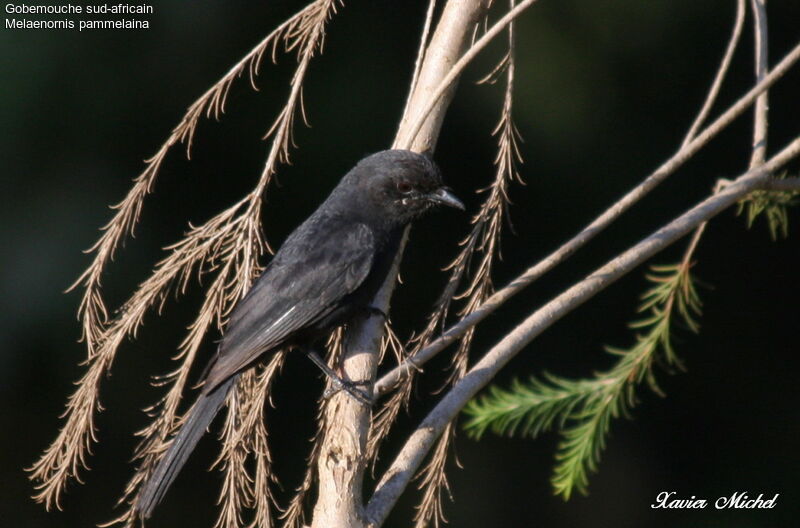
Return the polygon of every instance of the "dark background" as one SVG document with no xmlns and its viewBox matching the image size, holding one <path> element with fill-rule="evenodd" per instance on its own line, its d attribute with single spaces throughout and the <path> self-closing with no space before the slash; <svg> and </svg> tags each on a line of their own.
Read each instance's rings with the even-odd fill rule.
<svg viewBox="0 0 800 528">
<path fill-rule="evenodd" d="M 98 439 L 83 486 L 71 484 L 61 512 L 48 513 L 28 498 L 33 491 L 24 471 L 56 435 L 65 399 L 83 370 L 77 363 L 85 357 L 74 315 L 80 295 L 62 293 L 90 261 L 80 250 L 91 246 L 115 204 L 191 103 L 280 21 L 301 7 L 300 2 L 208 1 L 157 3 L 149 31 L 0 31 L 0 141 L 3 163 L 0 352 L 0 515 L 5 526 L 89 526 L 113 517 L 113 505 L 131 474 L 132 433 L 147 422 L 141 410 L 160 394 L 147 384 L 150 375 L 164 372 L 199 299 L 198 288 L 169 307 L 164 317 L 149 316 L 138 340 L 124 345 L 102 390 L 106 411 L 98 415 Z M 696 273 L 706 282 L 701 334 L 679 333 L 678 349 L 688 372 L 659 376 L 666 400 L 644 390 L 633 420 L 616 420 L 598 473 L 591 478 L 590 495 L 565 502 L 552 495 L 548 482 L 557 438 L 552 434 L 535 441 L 489 436 L 477 443 L 460 434 L 456 447 L 463 468 L 450 471 L 455 502 L 445 507 L 452 526 L 790 526 L 796 521 L 800 475 L 796 340 L 798 278 L 797 211 L 792 211 L 790 238 L 772 243 L 762 220 L 751 231 L 729 210 L 712 223 L 698 251 Z M 520 20 L 515 117 L 523 137 L 525 187 L 513 187 L 515 236 L 506 232 L 495 281 L 500 285 L 554 249 L 674 152 L 700 105 L 725 46 L 733 19 L 733 0 L 542 1 Z M 389 146 L 404 102 L 424 10 L 424 2 L 349 1 L 330 24 L 324 54 L 313 62 L 305 92 L 311 128 L 297 127 L 298 150 L 268 192 L 264 223 L 268 240 L 275 245 L 324 198 L 340 176 L 363 155 Z M 109 306 L 118 306 L 191 220 L 196 225 L 235 201 L 255 183 L 266 154 L 261 138 L 285 99 L 292 60 L 284 56 L 277 67 L 264 66 L 257 94 L 243 80 L 234 87 L 223 122 L 202 121 L 191 163 L 176 149 L 166 162 L 137 229 L 104 279 Z M 738 175 L 749 161 L 750 114 L 746 115 L 629 214 L 569 262 L 517 297 L 481 327 L 475 349 L 478 354 L 542 303 L 707 194 L 717 178 Z M 634 338 L 626 326 L 646 285 L 640 269 L 549 329 L 505 368 L 500 383 L 546 370 L 581 377 L 612 364 L 602 345 L 628 346 Z M 436 157 L 448 181 L 474 212 L 480 199 L 473 192 L 491 181 L 495 143 L 489 134 L 499 116 L 502 86 L 475 86 L 503 52 L 497 43 L 466 72 L 445 123 Z M 420 324 L 445 276 L 438 271 L 456 251 L 470 216 L 446 211 L 423 220 L 415 229 L 391 315 L 404 336 Z M 313 427 L 313 405 L 322 383 L 306 359 L 291 356 L 276 387 L 271 437 L 284 500 L 299 482 Z M 219 475 L 205 472 L 214 454 L 215 442 L 206 438 L 152 522 L 153 526 L 212 526 Z M 661 490 L 711 499 L 743 490 L 781 497 L 772 511 L 652 510 L 650 505 Z M 770 143 L 773 154 L 798 133 L 800 69 L 796 68 L 771 91 Z M 770 0 L 770 52 L 773 64 L 800 39 L 800 3 L 793 0 Z M 716 111 L 735 100 L 752 82 L 752 28 L 748 25 Z M 382 455 L 386 464 L 437 397 L 427 396 L 435 380 L 419 389 L 412 415 Z M 416 495 L 406 494 L 389 525 L 408 527 Z M 656 257 L 658 263 L 678 261 L 685 240 Z M 427 369 L 433 373 L 446 364 L 442 357 Z"/>
</svg>

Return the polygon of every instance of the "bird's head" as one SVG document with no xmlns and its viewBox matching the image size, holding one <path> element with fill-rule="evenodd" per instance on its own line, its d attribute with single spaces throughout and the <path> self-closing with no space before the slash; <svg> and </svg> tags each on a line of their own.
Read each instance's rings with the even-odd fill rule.
<svg viewBox="0 0 800 528">
<path fill-rule="evenodd" d="M 429 157 L 406 150 L 387 150 L 373 154 L 361 160 L 351 173 L 356 178 L 353 182 L 364 194 L 358 193 L 364 200 L 363 207 L 380 211 L 382 216 L 402 224 L 409 222 L 435 206 L 444 205 L 464 210 L 464 205 L 443 183 L 440 171 L 436 165 Z"/>
</svg>

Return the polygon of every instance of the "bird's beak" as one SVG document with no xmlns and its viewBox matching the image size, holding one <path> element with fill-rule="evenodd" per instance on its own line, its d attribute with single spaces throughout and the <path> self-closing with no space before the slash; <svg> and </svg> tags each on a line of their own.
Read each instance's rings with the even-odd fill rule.
<svg viewBox="0 0 800 528">
<path fill-rule="evenodd" d="M 445 187 L 442 187 L 427 195 L 427 199 L 434 203 L 441 204 L 456 208 L 461 210 L 465 210 L 464 204 L 453 194 L 449 188 Z"/>
</svg>

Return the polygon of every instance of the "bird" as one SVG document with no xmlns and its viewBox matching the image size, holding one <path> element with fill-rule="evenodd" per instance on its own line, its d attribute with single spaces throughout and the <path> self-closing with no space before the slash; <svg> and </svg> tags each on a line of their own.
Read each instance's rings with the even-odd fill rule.
<svg viewBox="0 0 800 528">
<path fill-rule="evenodd" d="M 153 472 L 140 489 L 134 502 L 135 513 L 143 520 L 150 517 L 225 401 L 240 374 L 280 349 L 301 348 L 339 386 L 364 403 L 369 404 L 368 398 L 346 381 L 340 379 L 316 354 L 309 352 L 314 342 L 358 317 L 375 312 L 371 302 L 390 271 L 407 225 L 435 206 L 442 205 L 464 210 L 464 205 L 443 183 L 440 169 L 429 156 L 406 150 L 392 149 L 371 154 L 360 161 L 345 175 L 323 203 L 289 235 L 248 292 L 234 307 L 216 352 L 207 369 L 200 393 L 183 424 Z"/>
</svg>

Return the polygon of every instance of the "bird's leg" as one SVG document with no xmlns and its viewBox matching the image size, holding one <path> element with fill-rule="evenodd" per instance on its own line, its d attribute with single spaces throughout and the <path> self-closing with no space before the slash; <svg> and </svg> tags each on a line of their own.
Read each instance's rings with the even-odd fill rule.
<svg viewBox="0 0 800 528">
<path fill-rule="evenodd" d="M 375 306 L 371 305 L 367 305 L 364 309 L 368 316 L 377 316 L 382 317 L 384 321 L 389 321 L 388 315 L 381 309 Z"/>
<path fill-rule="evenodd" d="M 331 381 L 332 387 L 325 391 L 322 398 L 327 399 L 337 392 L 343 390 L 356 400 L 365 405 L 372 406 L 372 400 L 365 392 L 357 388 L 357 385 L 362 385 L 366 383 L 358 383 L 345 380 L 330 368 L 322 358 L 315 352 L 308 349 L 303 349 L 306 355 Z"/>
</svg>

